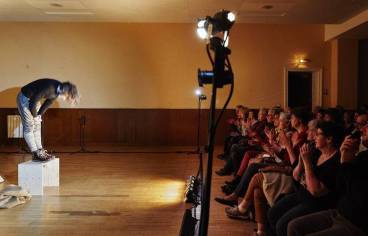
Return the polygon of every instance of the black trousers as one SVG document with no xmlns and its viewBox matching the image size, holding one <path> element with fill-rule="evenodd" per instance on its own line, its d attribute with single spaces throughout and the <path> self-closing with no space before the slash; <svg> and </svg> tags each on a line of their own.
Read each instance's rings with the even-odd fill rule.
<svg viewBox="0 0 368 236">
<path fill-rule="evenodd" d="M 288 225 L 288 236 L 302 236 L 306 235 L 315 236 L 345 236 L 349 235 L 356 236 L 362 236 L 367 235 L 341 215 L 339 213 L 337 210 L 324 210 L 326 211 L 321 211 L 311 214 L 306 215 L 295 219 L 291 221 Z"/>
<path fill-rule="evenodd" d="M 274 233 L 278 236 L 287 236 L 287 230 L 289 222 L 298 217 L 302 216 L 322 210 L 322 206 L 316 206 L 315 204 L 311 204 L 307 202 L 301 202 L 298 197 L 298 193 L 296 192 L 287 195 L 282 198 L 276 202 L 274 206 L 270 208 L 267 215 L 269 224 Z"/>
</svg>

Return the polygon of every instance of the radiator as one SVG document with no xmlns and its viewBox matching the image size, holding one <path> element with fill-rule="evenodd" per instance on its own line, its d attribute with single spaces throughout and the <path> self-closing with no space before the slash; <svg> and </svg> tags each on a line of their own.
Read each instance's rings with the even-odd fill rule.
<svg viewBox="0 0 368 236">
<path fill-rule="evenodd" d="M 21 117 L 18 115 L 8 115 L 7 118 L 7 128 L 8 138 L 23 138 L 23 126 L 21 121 Z"/>
</svg>

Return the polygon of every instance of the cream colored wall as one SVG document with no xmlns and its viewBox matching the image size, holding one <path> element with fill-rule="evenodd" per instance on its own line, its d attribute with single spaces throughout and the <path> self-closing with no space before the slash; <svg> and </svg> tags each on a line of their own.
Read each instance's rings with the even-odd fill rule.
<svg viewBox="0 0 368 236">
<path fill-rule="evenodd" d="M 210 68 L 205 51 L 205 44 L 195 36 L 195 24 L 139 24 L 117 23 L 0 23 L 0 107 L 15 107 L 14 99 L 19 87 L 37 78 L 48 77 L 75 82 L 82 93 L 81 108 L 193 108 L 197 106 L 193 91 L 197 86 L 196 72 L 198 67 L 205 70 Z M 285 66 L 292 66 L 293 59 L 299 55 L 303 55 L 312 61 L 310 67 L 329 69 L 330 64 L 326 58 L 327 48 L 324 42 L 324 25 L 282 25 L 236 24 L 231 33 L 230 47 L 232 51 L 231 59 L 235 75 L 235 90 L 231 105 L 240 103 L 253 107 L 266 107 L 283 103 L 283 72 Z M 228 93 L 228 87 L 219 91 L 218 108 L 222 105 Z M 205 89 L 209 96 L 209 88 Z"/>
</svg>

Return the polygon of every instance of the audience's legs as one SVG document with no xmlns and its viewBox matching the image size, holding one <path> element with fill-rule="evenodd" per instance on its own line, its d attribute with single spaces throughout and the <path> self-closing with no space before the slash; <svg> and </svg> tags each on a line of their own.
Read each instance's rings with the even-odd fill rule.
<svg viewBox="0 0 368 236">
<path fill-rule="evenodd" d="M 255 219 L 257 223 L 258 232 L 261 233 L 265 233 L 266 231 L 267 218 L 266 216 L 268 207 L 267 200 L 265 196 L 262 188 L 256 188 L 254 194 L 254 199 L 255 215 Z"/>
<path fill-rule="evenodd" d="M 288 223 L 288 236 L 300 236 L 304 235 L 317 236 L 339 236 L 352 235 L 361 236 L 365 235 L 364 233 L 350 222 L 343 217 L 335 210 L 326 210 L 296 218 Z"/>
<path fill-rule="evenodd" d="M 256 151 L 246 151 L 244 155 L 241 163 L 237 173 L 236 175 L 238 176 L 242 176 L 246 170 L 248 166 L 250 159 L 251 159 L 257 156 L 260 152 Z"/>
<path fill-rule="evenodd" d="M 305 235 L 324 230 L 325 229 L 332 227 L 333 222 L 331 216 L 331 211 L 327 210 L 299 217 L 291 221 L 288 225 L 288 231 L 287 231 L 289 236 Z"/>
<path fill-rule="evenodd" d="M 302 216 L 319 211 L 320 209 L 313 207 L 309 204 L 303 203 L 299 203 L 299 204 L 289 210 L 285 212 L 284 213 L 281 218 L 277 221 L 275 229 L 276 231 L 277 236 L 282 236 L 287 235 L 287 229 L 289 222 L 298 217 Z"/>
<path fill-rule="evenodd" d="M 281 217 L 289 210 L 298 204 L 297 194 L 296 193 L 292 193 L 285 196 L 281 199 L 275 203 L 275 205 L 268 210 L 267 216 L 269 224 L 272 230 L 275 231 L 276 229 L 276 225 Z"/>
<path fill-rule="evenodd" d="M 266 166 L 267 166 L 267 164 L 261 163 L 254 163 L 256 164 L 251 164 L 247 169 L 242 177 L 242 178 L 235 191 L 234 192 L 237 196 L 242 197 L 246 192 L 250 182 L 255 174 L 258 173 L 258 170 Z"/>
<path fill-rule="evenodd" d="M 261 174 L 257 174 L 253 176 L 253 177 L 246 192 L 245 196 L 239 205 L 239 207 L 238 205 L 240 211 L 243 212 L 247 210 L 253 202 L 255 193 L 255 190 L 260 189 L 258 188 L 262 189 L 263 179 L 263 175 Z"/>
</svg>

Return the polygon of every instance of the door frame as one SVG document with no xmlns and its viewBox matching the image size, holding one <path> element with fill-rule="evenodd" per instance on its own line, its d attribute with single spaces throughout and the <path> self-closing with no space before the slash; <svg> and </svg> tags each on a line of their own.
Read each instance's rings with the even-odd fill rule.
<svg viewBox="0 0 368 236">
<path fill-rule="evenodd" d="M 284 108 L 288 108 L 288 80 L 289 80 L 288 76 L 288 72 L 312 72 L 312 108 L 316 106 L 322 106 L 322 102 L 323 82 L 322 73 L 323 75 L 323 69 L 321 68 L 300 68 L 284 67 Z"/>
</svg>

